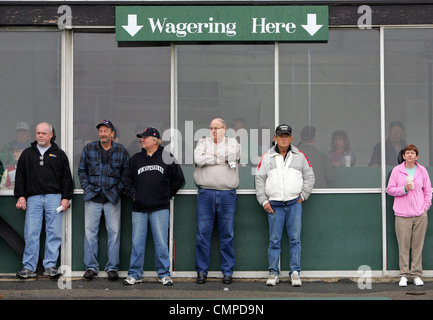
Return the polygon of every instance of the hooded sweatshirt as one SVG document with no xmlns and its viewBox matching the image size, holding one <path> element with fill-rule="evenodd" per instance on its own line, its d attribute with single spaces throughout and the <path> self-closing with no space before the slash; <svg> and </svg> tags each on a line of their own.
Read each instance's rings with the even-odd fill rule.
<svg viewBox="0 0 433 320">
<path fill-rule="evenodd" d="M 416 162 L 416 171 L 413 179 L 414 185 L 414 189 L 407 192 L 403 188 L 407 184 L 406 179 L 408 175 L 405 166 L 405 161 L 392 170 L 387 188 L 387 193 L 392 196 L 394 196 L 394 200 L 393 209 L 396 216 L 407 217 L 413 217 L 421 215 L 430 208 L 432 199 L 431 182 L 426 168 Z"/>
<path fill-rule="evenodd" d="M 181 168 L 172 154 L 164 150 L 164 146 L 160 146 L 150 157 L 144 149 L 130 158 L 124 184 L 126 195 L 130 197 L 133 201 L 133 211 L 144 212 L 150 212 L 169 208 L 169 204 L 170 198 L 174 196 L 183 185 L 185 181 L 183 173 Z"/>
</svg>

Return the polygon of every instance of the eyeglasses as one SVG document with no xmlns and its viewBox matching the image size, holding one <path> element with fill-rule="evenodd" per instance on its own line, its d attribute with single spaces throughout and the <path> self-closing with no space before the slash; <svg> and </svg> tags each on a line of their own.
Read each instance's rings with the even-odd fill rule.
<svg viewBox="0 0 433 320">
<path fill-rule="evenodd" d="M 210 127 L 209 130 L 212 131 L 224 128 L 225 127 Z"/>
<path fill-rule="evenodd" d="M 40 166 L 43 166 L 44 164 L 44 160 L 43 162 L 44 157 L 42 155 L 38 158 L 42 161 L 39 162 Z"/>
</svg>

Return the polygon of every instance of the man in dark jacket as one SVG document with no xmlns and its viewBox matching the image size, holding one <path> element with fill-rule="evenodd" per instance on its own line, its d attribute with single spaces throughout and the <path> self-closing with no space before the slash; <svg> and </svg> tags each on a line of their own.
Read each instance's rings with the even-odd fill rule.
<svg viewBox="0 0 433 320">
<path fill-rule="evenodd" d="M 160 282 L 164 285 L 172 285 L 169 269 L 170 263 L 168 244 L 168 236 L 170 212 L 169 213 L 170 200 L 184 184 L 184 177 L 180 166 L 172 154 L 163 149 L 159 132 L 154 128 L 147 128 L 136 137 L 141 138 L 142 151 L 132 156 L 129 162 L 125 182 L 125 193 L 133 200 L 132 221 L 132 248 L 130 266 L 127 279 L 124 280 L 124 284 L 134 284 L 142 281 L 143 269 L 148 223 L 149 221 L 155 246 L 156 270 Z"/>
<path fill-rule="evenodd" d="M 85 237 L 84 260 L 86 267 L 84 278 L 91 281 L 99 272 L 99 264 L 97 259 L 98 249 L 98 234 L 100 221 L 102 212 L 104 212 L 108 241 L 108 260 L 105 266 L 105 270 L 110 280 L 118 280 L 121 221 L 121 202 L 120 197 L 123 191 L 123 185 L 127 164 L 129 160 L 129 154 L 124 146 L 112 141 L 115 133 L 115 129 L 111 121 L 107 120 L 103 120 L 95 126 L 98 129 L 99 141 L 91 142 L 84 146 L 78 170 L 78 174 L 81 185 L 84 191 L 85 211 Z"/>
<path fill-rule="evenodd" d="M 45 246 L 45 254 L 43 262 L 45 273 L 51 277 L 57 277 L 59 274 L 56 266 L 62 239 L 62 212 L 68 208 L 73 194 L 73 182 L 68 159 L 65 153 L 52 141 L 53 135 L 53 127 L 48 123 L 44 122 L 37 125 L 36 130 L 36 141 L 23 151 L 17 164 L 14 194 L 17 199 L 16 207 L 26 211 L 24 236 L 25 240 L 25 250 L 23 256 L 23 269 L 17 273 L 17 277 L 24 279 L 36 277 L 36 271 L 39 253 L 40 234 L 44 218 L 46 235 Z"/>
</svg>

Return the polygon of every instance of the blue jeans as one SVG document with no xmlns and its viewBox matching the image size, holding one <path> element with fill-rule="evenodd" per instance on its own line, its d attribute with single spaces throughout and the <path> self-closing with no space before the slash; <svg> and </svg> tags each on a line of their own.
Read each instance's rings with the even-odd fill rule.
<svg viewBox="0 0 433 320">
<path fill-rule="evenodd" d="M 46 235 L 43 265 L 45 269 L 56 266 L 59 254 L 59 250 L 62 242 L 62 213 L 56 214 L 56 208 L 60 206 L 61 198 L 61 194 L 47 194 L 45 195 L 37 195 L 28 197 L 26 205 L 27 207 L 26 212 L 24 233 L 25 241 L 25 248 L 23 256 L 23 267 L 34 272 L 36 271 L 39 256 L 40 236 L 44 217 L 45 215 L 45 231 Z"/>
<path fill-rule="evenodd" d="M 127 275 L 138 280 L 143 276 L 143 268 L 145 253 L 147 233 L 148 233 L 148 223 L 150 223 L 151 231 L 153 238 L 155 249 L 155 260 L 156 272 L 159 278 L 160 279 L 167 276 L 170 276 L 169 267 L 170 269 L 170 262 L 168 242 L 169 220 L 170 214 L 168 208 L 151 212 L 140 212 L 132 211 L 132 249 L 130 263 L 130 267 Z"/>
<path fill-rule="evenodd" d="M 235 263 L 235 256 L 233 243 L 234 237 L 234 222 L 237 200 L 236 190 L 218 190 L 199 188 L 197 196 L 197 224 L 196 247 L 196 269 L 197 273 L 202 272 L 207 275 L 209 266 L 211 243 L 211 237 L 215 220 L 217 221 L 220 242 L 221 268 L 223 275 L 232 275 Z"/>
<path fill-rule="evenodd" d="M 104 212 L 105 222 L 107 232 L 108 252 L 108 260 L 105 267 L 105 271 L 113 270 L 118 271 L 119 267 L 119 256 L 121 225 L 121 201 L 119 200 L 114 206 L 110 201 L 104 204 L 91 201 L 85 201 L 85 232 L 84 255 L 84 261 L 86 268 L 94 271 L 97 273 L 99 272 L 98 253 L 98 236 L 100 221 L 103 212 Z"/>
<path fill-rule="evenodd" d="M 294 271 L 300 273 L 301 269 L 300 265 L 301 249 L 301 238 L 302 204 L 297 202 L 297 199 L 289 204 L 285 204 L 279 201 L 271 201 L 271 205 L 275 214 L 268 213 L 269 231 L 270 237 L 268 250 L 269 270 L 269 274 L 280 275 L 279 262 L 281 250 L 281 241 L 284 228 L 285 226 L 287 232 L 290 244 L 290 274 Z"/>
</svg>

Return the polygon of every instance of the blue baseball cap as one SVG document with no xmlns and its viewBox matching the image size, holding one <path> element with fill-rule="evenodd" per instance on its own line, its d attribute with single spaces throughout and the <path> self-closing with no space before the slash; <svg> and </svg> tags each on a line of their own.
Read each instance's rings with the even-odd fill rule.
<svg viewBox="0 0 433 320">
<path fill-rule="evenodd" d="M 154 137 L 158 139 L 160 139 L 160 135 L 157 129 L 152 127 L 147 127 L 149 128 L 145 128 L 143 132 L 136 135 L 139 138 L 150 136 Z"/>
</svg>

